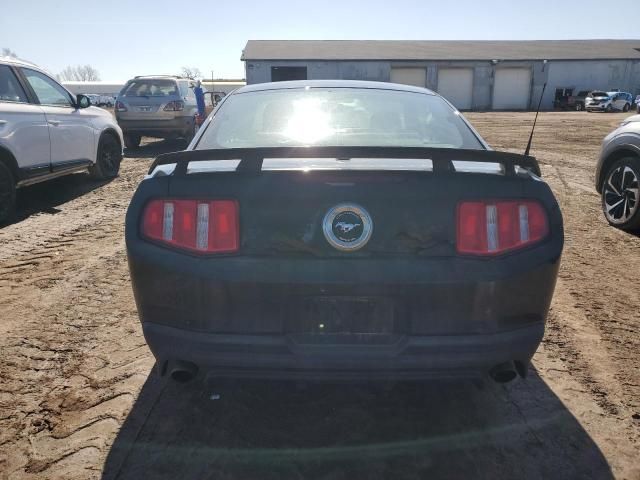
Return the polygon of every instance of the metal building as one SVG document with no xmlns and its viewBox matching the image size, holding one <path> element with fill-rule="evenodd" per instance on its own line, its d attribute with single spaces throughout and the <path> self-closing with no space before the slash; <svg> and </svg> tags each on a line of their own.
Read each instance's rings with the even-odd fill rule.
<svg viewBox="0 0 640 480">
<path fill-rule="evenodd" d="M 297 79 L 356 79 L 403 83 L 425 87 L 437 91 L 462 110 L 527 110 L 535 107 L 541 93 L 543 84 L 548 82 L 541 108 L 550 109 L 557 95 L 577 93 L 583 90 L 618 90 L 640 95 L 640 40 L 552 40 L 530 41 L 379 41 L 249 40 L 242 54 L 248 84 Z"/>
</svg>

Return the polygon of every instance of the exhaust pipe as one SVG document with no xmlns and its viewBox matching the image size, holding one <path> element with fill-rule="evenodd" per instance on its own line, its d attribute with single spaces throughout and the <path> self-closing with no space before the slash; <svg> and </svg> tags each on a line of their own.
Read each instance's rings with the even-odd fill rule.
<svg viewBox="0 0 640 480">
<path fill-rule="evenodd" d="M 507 383 L 513 381 L 517 376 L 517 372 L 514 363 L 510 361 L 498 365 L 492 368 L 489 373 L 490 377 L 497 383 Z"/>
<path fill-rule="evenodd" d="M 182 361 L 178 360 L 171 363 L 169 374 L 172 379 L 177 382 L 181 383 L 185 383 L 190 381 L 196 376 L 198 371 L 198 367 L 194 364 L 190 362 Z"/>
</svg>

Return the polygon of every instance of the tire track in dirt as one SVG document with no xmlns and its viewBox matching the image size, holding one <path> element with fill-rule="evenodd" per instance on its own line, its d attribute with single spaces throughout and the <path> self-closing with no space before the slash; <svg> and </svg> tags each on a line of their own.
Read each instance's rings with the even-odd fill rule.
<svg viewBox="0 0 640 480">
<path fill-rule="evenodd" d="M 153 363 L 140 332 L 130 287 L 124 251 L 123 218 L 133 189 L 148 167 L 148 161 L 125 161 L 118 179 L 62 206 L 60 213 L 52 216 L 40 214 L 0 231 L 0 317 L 7 320 L 0 325 L 0 348 L 3 352 L 0 364 L 0 470 L 9 478 L 87 478 L 87 471 L 96 473 L 115 435 L 131 407 L 138 391 Z"/>
</svg>

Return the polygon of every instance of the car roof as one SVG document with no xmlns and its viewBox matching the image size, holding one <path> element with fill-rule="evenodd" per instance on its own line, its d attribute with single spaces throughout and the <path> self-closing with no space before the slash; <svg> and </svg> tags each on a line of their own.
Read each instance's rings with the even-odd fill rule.
<svg viewBox="0 0 640 480">
<path fill-rule="evenodd" d="M 55 76 L 33 63 L 20 59 L 14 57 L 0 56 L 0 64 L 5 64 L 22 67 L 27 67 L 31 69 L 35 70 L 46 75 L 50 77 L 55 78 Z"/>
<path fill-rule="evenodd" d="M 158 79 L 179 80 L 190 80 L 186 77 L 171 75 L 139 75 L 141 76 L 136 76 L 129 81 L 139 80 L 142 79 L 142 80 L 149 79 Z"/>
<path fill-rule="evenodd" d="M 297 81 L 287 81 L 255 84 L 244 86 L 234 91 L 233 94 L 237 94 L 260 91 L 308 88 L 350 88 L 373 89 L 399 91 L 436 95 L 433 91 L 424 88 L 407 85 L 385 82 L 351 80 L 299 80 Z"/>
<path fill-rule="evenodd" d="M 35 64 L 19 59 L 15 57 L 4 56 L 0 56 L 0 63 L 8 63 L 17 65 L 21 65 L 25 66 L 34 67 L 38 68 Z"/>
<path fill-rule="evenodd" d="M 0 63 L 6 64 L 10 64 L 18 66 L 23 66 L 32 68 L 43 71 L 40 67 L 30 62 L 14 57 L 0 56 Z"/>
</svg>

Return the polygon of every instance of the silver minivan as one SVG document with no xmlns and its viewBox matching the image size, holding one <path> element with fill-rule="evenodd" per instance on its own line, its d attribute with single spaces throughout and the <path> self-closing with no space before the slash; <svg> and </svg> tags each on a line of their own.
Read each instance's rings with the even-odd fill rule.
<svg viewBox="0 0 640 480">
<path fill-rule="evenodd" d="M 175 76 L 159 76 L 138 76 L 127 82 L 116 99 L 115 110 L 116 119 L 124 134 L 124 141 L 127 148 L 138 148 L 142 136 L 146 136 L 167 139 L 182 138 L 189 142 L 195 134 L 197 127 L 196 123 L 197 105 L 191 79 Z"/>
</svg>

